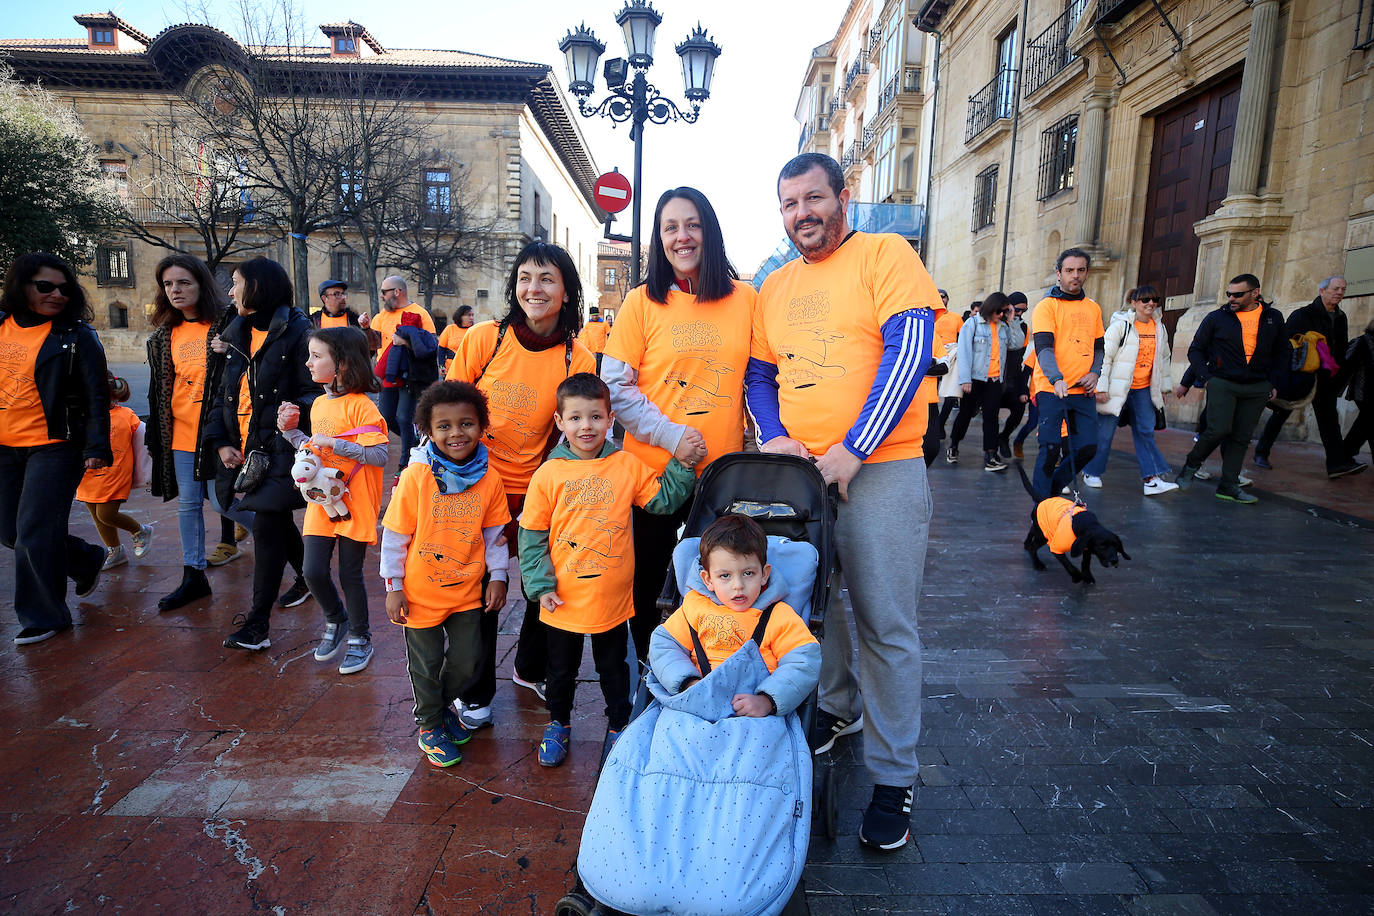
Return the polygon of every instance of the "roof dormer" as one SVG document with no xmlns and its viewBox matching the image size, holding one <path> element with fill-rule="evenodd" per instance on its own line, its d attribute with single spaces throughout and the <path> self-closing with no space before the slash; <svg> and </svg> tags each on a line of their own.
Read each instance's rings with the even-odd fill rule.
<svg viewBox="0 0 1374 916">
<path fill-rule="evenodd" d="M 80 14 L 73 17 L 76 22 L 87 29 L 88 50 L 129 51 L 145 51 L 151 39 L 111 11 L 100 13 Z"/>
<path fill-rule="evenodd" d="M 350 21 L 337 23 L 327 23 L 320 26 L 320 30 L 330 40 L 330 58 L 362 58 L 385 53 L 384 48 L 371 35 L 365 27 L 355 22 Z"/>
</svg>

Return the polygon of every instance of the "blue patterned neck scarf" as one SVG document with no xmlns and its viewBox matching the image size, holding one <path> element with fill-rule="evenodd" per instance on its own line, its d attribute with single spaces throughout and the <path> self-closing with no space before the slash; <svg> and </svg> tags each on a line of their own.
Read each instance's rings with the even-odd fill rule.
<svg viewBox="0 0 1374 916">
<path fill-rule="evenodd" d="M 457 495 L 477 482 L 486 474 L 488 466 L 488 455 L 486 447 L 480 443 L 467 461 L 459 464 L 441 453 L 431 440 L 425 447 L 425 454 L 440 493 L 444 495 Z"/>
</svg>

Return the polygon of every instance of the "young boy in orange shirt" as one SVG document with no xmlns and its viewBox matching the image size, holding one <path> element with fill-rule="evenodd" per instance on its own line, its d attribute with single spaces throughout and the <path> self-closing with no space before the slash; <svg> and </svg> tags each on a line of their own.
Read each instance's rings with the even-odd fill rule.
<svg viewBox="0 0 1374 916">
<path fill-rule="evenodd" d="M 576 677 L 581 661 L 585 635 L 590 635 L 594 660 L 606 704 L 609 744 L 627 724 L 631 710 L 627 622 L 633 615 L 632 589 L 634 562 L 630 526 L 632 504 L 656 514 L 671 514 L 688 498 L 696 481 L 693 469 L 672 458 L 660 479 L 646 463 L 606 439 L 614 418 L 608 386 L 592 373 L 575 373 L 558 386 L 555 422 L 565 438 L 532 476 L 520 520 L 519 551 L 525 595 L 541 605 L 540 619 L 549 627 L 546 701 L 551 717 L 538 749 L 541 766 L 558 767 L 567 757 Z"/>
<path fill-rule="evenodd" d="M 724 515 L 709 526 L 700 538 L 701 581 L 706 593 L 689 588 L 680 607 L 652 634 L 648 662 L 659 682 L 675 693 L 687 689 L 753 639 L 770 674 L 752 694 L 736 694 L 731 701 L 736 715 L 755 717 L 790 714 L 817 685 L 821 661 L 819 644 L 795 610 L 781 600 L 787 589 L 767 564 L 767 538 L 758 524 L 746 516 Z M 699 653 L 707 656 L 704 665 Z"/>
</svg>

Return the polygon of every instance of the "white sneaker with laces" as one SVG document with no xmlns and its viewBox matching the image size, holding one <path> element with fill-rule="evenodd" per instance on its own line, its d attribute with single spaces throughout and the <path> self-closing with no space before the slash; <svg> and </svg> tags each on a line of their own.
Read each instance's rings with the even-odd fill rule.
<svg viewBox="0 0 1374 916">
<path fill-rule="evenodd" d="M 102 572 L 128 563 L 124 545 L 119 546 L 106 548 L 106 558 L 101 567 Z"/>
<path fill-rule="evenodd" d="M 1240 473 L 1238 476 L 1238 487 L 1247 487 L 1253 485 L 1253 480 Z"/>
<path fill-rule="evenodd" d="M 1212 474 L 1204 468 L 1200 468 L 1194 473 L 1194 478 L 1198 480 L 1208 480 L 1212 479 Z"/>
<path fill-rule="evenodd" d="M 1089 488 L 1100 489 L 1102 488 L 1102 479 L 1103 478 L 1084 473 L 1083 476 L 1084 485 Z"/>
<path fill-rule="evenodd" d="M 139 531 L 131 536 L 134 557 L 141 558 L 147 554 L 151 546 L 152 537 L 154 532 L 152 524 L 147 524 L 141 526 Z"/>
<path fill-rule="evenodd" d="M 1157 495 L 1178 489 L 1178 485 L 1172 482 L 1165 480 L 1161 477 L 1155 476 L 1144 482 L 1143 487 L 1143 493 L 1148 496 Z"/>
<path fill-rule="evenodd" d="M 490 726 L 492 725 L 492 710 L 490 705 L 482 706 L 475 704 L 464 704 L 459 700 L 453 704 L 458 716 L 459 721 L 463 727 L 471 731 Z"/>
</svg>

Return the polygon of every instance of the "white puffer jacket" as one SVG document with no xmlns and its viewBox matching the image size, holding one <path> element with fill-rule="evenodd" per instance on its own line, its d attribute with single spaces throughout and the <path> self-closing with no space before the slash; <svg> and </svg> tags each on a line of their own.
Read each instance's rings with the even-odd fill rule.
<svg viewBox="0 0 1374 916">
<path fill-rule="evenodd" d="M 1119 416 L 1131 388 L 1140 344 L 1140 340 L 1135 328 L 1135 311 L 1127 308 L 1114 313 L 1104 334 L 1104 358 L 1101 378 L 1106 384 L 1099 384 L 1099 390 L 1106 390 L 1109 396 L 1107 401 L 1096 403 L 1097 413 Z M 1152 403 L 1157 409 L 1164 406 L 1163 393 L 1172 389 L 1170 351 L 1167 331 L 1156 318 L 1154 322 L 1156 338 L 1154 365 L 1150 385 Z"/>
</svg>

